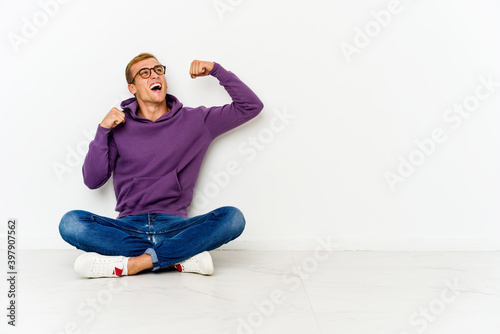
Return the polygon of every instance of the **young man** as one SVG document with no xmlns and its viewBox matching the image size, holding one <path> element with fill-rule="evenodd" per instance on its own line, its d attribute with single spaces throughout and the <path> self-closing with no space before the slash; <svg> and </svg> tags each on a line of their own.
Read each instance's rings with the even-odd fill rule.
<svg viewBox="0 0 500 334">
<path fill-rule="evenodd" d="M 192 200 L 193 192 L 203 158 L 211 142 L 218 136 L 254 118 L 263 108 L 263 104 L 255 94 L 235 75 L 216 63 L 194 60 L 189 71 L 192 78 L 210 75 L 215 77 L 231 96 L 233 103 L 218 107 L 185 107 L 173 96 L 167 93 L 167 85 L 164 68 L 153 54 L 143 53 L 132 59 L 125 70 L 129 90 L 135 97 L 121 102 L 122 111 L 114 107 L 99 124 L 95 138 L 90 144 L 83 166 L 84 183 L 91 189 L 99 188 L 106 183 L 112 174 L 119 215 L 114 219 L 79 210 L 70 211 L 63 216 L 59 228 L 62 238 L 72 245 L 86 252 L 76 259 L 74 269 L 80 276 L 90 278 L 132 275 L 147 269 L 154 270 L 174 266 L 181 272 L 192 272 L 210 276 L 213 272 L 213 264 L 209 252 L 238 237 L 244 229 L 245 221 L 241 212 L 235 207 L 222 207 L 206 214 L 191 218 L 187 218 L 187 209 Z"/>
</svg>

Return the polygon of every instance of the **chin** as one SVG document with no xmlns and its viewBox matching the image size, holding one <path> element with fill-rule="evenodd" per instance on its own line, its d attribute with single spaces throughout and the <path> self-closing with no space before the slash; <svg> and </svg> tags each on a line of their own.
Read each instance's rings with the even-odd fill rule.
<svg viewBox="0 0 500 334">
<path fill-rule="evenodd" d="M 151 98 L 151 102 L 158 103 L 164 102 L 166 100 L 166 96 L 155 96 Z"/>
</svg>

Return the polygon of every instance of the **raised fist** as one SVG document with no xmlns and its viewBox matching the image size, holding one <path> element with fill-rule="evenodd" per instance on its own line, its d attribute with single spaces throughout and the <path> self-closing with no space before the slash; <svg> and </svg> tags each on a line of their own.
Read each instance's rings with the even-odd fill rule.
<svg viewBox="0 0 500 334">
<path fill-rule="evenodd" d="M 208 75 L 213 68 L 214 66 L 214 62 L 210 62 L 197 60 L 195 60 L 191 63 L 190 72 L 191 78 L 195 78 L 200 76 L 204 76 Z"/>
<path fill-rule="evenodd" d="M 120 124 L 125 123 L 126 119 L 125 117 L 125 113 L 120 110 L 116 108 L 112 108 L 108 113 L 100 124 L 103 127 L 109 129 L 114 128 Z"/>
</svg>

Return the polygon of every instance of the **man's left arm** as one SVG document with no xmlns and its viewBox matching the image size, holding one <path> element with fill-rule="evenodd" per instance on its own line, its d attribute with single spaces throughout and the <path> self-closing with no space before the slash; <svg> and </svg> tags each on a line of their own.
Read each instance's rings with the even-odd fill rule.
<svg viewBox="0 0 500 334">
<path fill-rule="evenodd" d="M 233 103 L 222 106 L 207 108 L 203 109 L 205 120 L 205 124 L 214 138 L 248 121 L 258 115 L 263 108 L 263 103 L 251 89 L 245 84 L 233 73 L 224 69 L 220 64 L 213 62 L 206 62 L 194 60 L 191 65 L 190 72 L 192 79 L 201 76 L 212 75 L 218 79 L 220 84 L 224 87 L 232 99 Z"/>
</svg>

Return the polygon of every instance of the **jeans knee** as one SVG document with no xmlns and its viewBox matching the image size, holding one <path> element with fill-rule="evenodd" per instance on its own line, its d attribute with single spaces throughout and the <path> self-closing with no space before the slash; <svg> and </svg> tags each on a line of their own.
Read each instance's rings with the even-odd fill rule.
<svg viewBox="0 0 500 334">
<path fill-rule="evenodd" d="M 226 213 L 226 217 L 228 225 L 228 229 L 229 227 L 233 232 L 235 236 L 239 236 L 243 231 L 245 227 L 246 222 L 243 214 L 238 208 L 230 206 L 226 206 L 228 207 L 223 207 Z"/>
<path fill-rule="evenodd" d="M 80 218 L 83 211 L 79 210 L 72 210 L 63 215 L 60 222 L 59 227 L 59 232 L 62 238 L 66 240 L 70 237 L 78 234 L 81 229 L 80 224 Z"/>
</svg>

